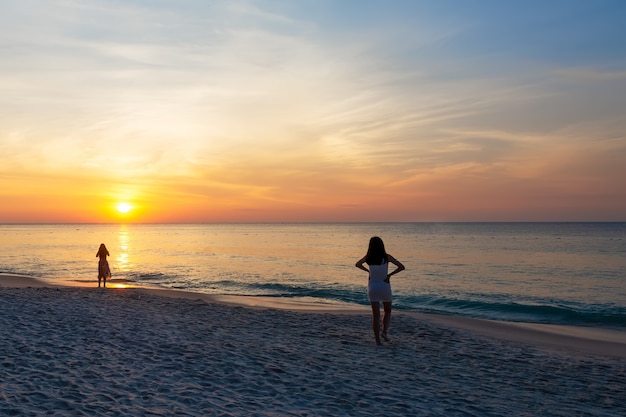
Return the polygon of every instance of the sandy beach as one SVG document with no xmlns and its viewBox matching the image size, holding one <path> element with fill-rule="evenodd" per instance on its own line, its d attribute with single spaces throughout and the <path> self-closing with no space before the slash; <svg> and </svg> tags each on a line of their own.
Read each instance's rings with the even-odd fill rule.
<svg viewBox="0 0 626 417">
<path fill-rule="evenodd" d="M 368 309 L 336 310 L 269 299 L 242 297 L 219 297 L 162 290 L 67 287 L 54 286 L 32 278 L 0 275 L 0 415 L 144 416 L 151 415 L 214 416 L 474 416 L 570 416 L 574 415 L 607 416 L 623 415 L 626 407 L 626 339 L 625 332 L 500 322 L 398 312 L 393 316 L 391 341 L 378 348 L 373 342 Z"/>
</svg>

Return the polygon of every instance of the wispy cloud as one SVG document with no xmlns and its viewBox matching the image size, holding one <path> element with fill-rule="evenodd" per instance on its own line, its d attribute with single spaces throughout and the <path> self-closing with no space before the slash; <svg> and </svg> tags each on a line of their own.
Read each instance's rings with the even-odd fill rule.
<svg viewBox="0 0 626 417">
<path fill-rule="evenodd" d="M 568 8 L 534 2 L 523 9 L 494 2 L 474 10 L 454 2 L 455 6 L 407 2 L 393 9 L 370 1 L 353 10 L 342 4 L 306 1 L 296 4 L 255 1 L 180 2 L 28 1 L 0 5 L 0 113 L 0 172 L 63 176 L 77 172 L 95 178 L 101 175 L 122 183 L 129 179 L 176 194 L 246 196 L 246 206 L 261 201 L 311 205 L 328 193 L 340 207 L 365 207 L 382 194 L 407 207 L 398 209 L 408 216 L 417 197 L 466 195 L 467 190 L 497 196 L 514 186 L 527 191 L 545 186 L 555 193 L 584 171 L 589 185 L 603 178 L 618 200 L 624 196 L 613 184 L 622 169 L 610 161 L 624 149 L 626 94 L 623 42 L 614 38 L 625 31 L 616 26 L 624 7 L 610 2 L 595 6 L 576 1 Z M 592 16 L 609 19 L 610 31 L 586 20 Z M 593 160 L 590 170 L 580 170 L 586 156 Z M 582 45 L 577 60 L 571 57 L 578 44 Z"/>
</svg>

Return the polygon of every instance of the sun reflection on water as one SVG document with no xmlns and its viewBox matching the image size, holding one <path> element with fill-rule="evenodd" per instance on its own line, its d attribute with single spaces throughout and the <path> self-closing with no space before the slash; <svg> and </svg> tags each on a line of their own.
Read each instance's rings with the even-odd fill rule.
<svg viewBox="0 0 626 417">
<path fill-rule="evenodd" d="M 130 267 L 130 262 L 128 252 L 129 248 L 130 238 L 128 227 L 125 225 L 121 225 L 118 234 L 118 250 L 116 254 L 115 262 L 115 266 L 118 271 L 125 273 L 129 271 Z"/>
</svg>

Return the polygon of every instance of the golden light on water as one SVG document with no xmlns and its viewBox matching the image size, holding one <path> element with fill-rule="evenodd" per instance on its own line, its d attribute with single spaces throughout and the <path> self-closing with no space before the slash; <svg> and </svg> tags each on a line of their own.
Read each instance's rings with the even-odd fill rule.
<svg viewBox="0 0 626 417">
<path fill-rule="evenodd" d="M 116 284 L 110 284 L 108 285 L 112 288 L 119 289 L 126 289 L 131 287 L 127 285 L 119 283 L 114 283 Z"/>
</svg>

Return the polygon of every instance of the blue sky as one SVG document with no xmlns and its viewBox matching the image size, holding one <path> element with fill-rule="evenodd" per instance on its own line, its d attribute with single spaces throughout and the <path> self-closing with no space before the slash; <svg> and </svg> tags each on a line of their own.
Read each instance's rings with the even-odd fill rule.
<svg viewBox="0 0 626 417">
<path fill-rule="evenodd" d="M 133 200 L 143 207 L 146 221 L 326 220 L 624 220 L 626 197 L 622 181 L 626 173 L 626 3 L 622 1 L 239 1 L 115 1 L 27 0 L 0 3 L 0 188 L 7 203 L 0 211 L 0 221 L 41 221 L 73 218 L 63 206 L 94 205 L 98 198 Z M 90 183 L 107 183 L 102 195 L 86 192 Z M 177 210 L 164 208 L 160 199 L 176 202 Z M 39 210 L 43 203 L 55 210 Z"/>
</svg>

